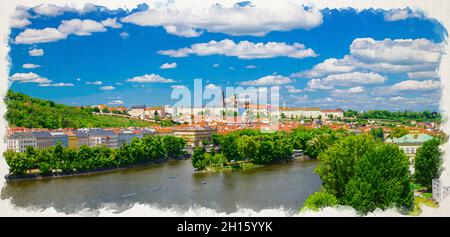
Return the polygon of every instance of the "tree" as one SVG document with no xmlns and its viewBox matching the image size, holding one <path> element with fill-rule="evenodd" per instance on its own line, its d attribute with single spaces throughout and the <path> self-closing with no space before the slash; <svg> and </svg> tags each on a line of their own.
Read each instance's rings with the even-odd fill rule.
<svg viewBox="0 0 450 237">
<path fill-rule="evenodd" d="M 339 203 L 337 198 L 333 195 L 324 191 L 318 191 L 307 197 L 307 198 L 304 203 L 304 209 L 308 210 L 308 209 L 317 211 L 325 207 L 333 207 L 338 205 Z"/>
<path fill-rule="evenodd" d="M 391 131 L 390 136 L 394 138 L 398 138 L 408 134 L 408 130 L 405 127 L 400 126 L 393 128 Z"/>
<path fill-rule="evenodd" d="M 245 135 L 241 136 L 236 139 L 237 151 L 238 154 L 241 160 L 251 160 L 255 159 L 258 154 L 259 144 L 257 140 L 253 137 Z"/>
<path fill-rule="evenodd" d="M 109 109 L 105 107 L 105 108 L 102 109 L 102 113 L 110 113 Z"/>
<path fill-rule="evenodd" d="M 199 171 L 199 170 L 203 170 L 205 169 L 207 165 L 207 161 L 205 155 L 206 150 L 202 147 L 197 147 L 196 149 L 195 147 L 192 157 L 192 164 L 195 169 Z"/>
<path fill-rule="evenodd" d="M 370 133 L 374 138 L 377 138 L 383 140 L 384 138 L 384 133 L 381 127 L 377 128 L 371 128 Z"/>
<path fill-rule="evenodd" d="M 170 158 L 177 158 L 183 154 L 183 150 L 186 144 L 186 142 L 181 138 L 176 137 L 172 136 L 164 136 L 163 139 L 164 148 L 166 152 L 167 157 Z"/>
<path fill-rule="evenodd" d="M 377 141 L 371 136 L 362 134 L 360 135 L 350 135 L 339 140 L 319 155 L 318 158 L 320 161 L 315 171 L 320 177 L 323 186 L 329 193 L 334 195 L 339 199 L 343 197 L 347 185 L 349 181 L 354 175 L 355 164 L 369 151 L 380 145 L 382 141 Z"/>
<path fill-rule="evenodd" d="M 413 201 L 413 193 L 410 187 L 410 179 L 408 158 L 396 145 L 390 144 L 384 144 L 379 140 L 370 135 L 350 135 L 339 140 L 329 148 L 319 155 L 320 162 L 315 171 L 318 173 L 322 181 L 323 188 L 330 194 L 336 197 L 340 204 L 349 205 L 361 212 L 365 213 L 380 208 L 384 209 L 394 206 L 406 208 L 410 208 Z"/>
<path fill-rule="evenodd" d="M 434 138 L 423 143 L 421 147 L 417 149 L 414 164 L 415 169 L 414 176 L 415 180 L 420 184 L 430 189 L 432 184 L 432 179 L 440 178 L 439 177 L 442 171 L 442 165 L 443 161 L 442 156 L 443 154 L 439 147 L 442 143 L 442 139 Z"/>
<path fill-rule="evenodd" d="M 394 206 L 407 209 L 411 209 L 413 202 L 413 191 L 410 184 L 409 162 L 405 154 L 394 144 L 383 144 L 366 153 L 358 163 L 354 166 L 354 175 L 349 181 L 345 189 L 345 193 L 342 199 L 344 204 L 348 205 L 365 214 L 370 211 L 374 211 L 377 208 L 386 209 Z"/>
</svg>

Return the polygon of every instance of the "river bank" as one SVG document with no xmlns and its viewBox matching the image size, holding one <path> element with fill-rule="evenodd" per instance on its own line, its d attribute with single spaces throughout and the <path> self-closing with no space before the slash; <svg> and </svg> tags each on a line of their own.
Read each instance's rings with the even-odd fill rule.
<svg viewBox="0 0 450 237">
<path fill-rule="evenodd" d="M 137 203 L 163 209 L 170 208 L 178 210 L 186 210 L 203 207 L 213 209 L 218 212 L 231 213 L 248 208 L 257 211 L 273 208 L 280 208 L 293 213 L 297 213 L 298 207 L 302 205 L 307 196 L 320 189 L 321 182 L 319 176 L 313 172 L 318 162 L 314 160 L 303 162 L 290 162 L 264 166 L 254 169 L 233 172 L 211 173 L 195 173 L 190 160 L 168 160 L 168 161 L 147 166 L 78 176 L 69 176 L 64 178 L 24 180 L 17 182 L 8 182 L 1 190 L 0 199 L 9 201 L 17 208 L 53 208 L 59 212 L 72 213 L 90 213 L 97 216 L 97 210 L 104 207 L 119 212 L 127 210 Z"/>
<path fill-rule="evenodd" d="M 171 160 L 181 160 L 190 159 L 186 155 L 185 157 L 175 158 L 163 158 L 130 165 L 121 167 L 114 167 L 102 168 L 90 170 L 77 171 L 69 172 L 56 172 L 49 174 L 45 175 L 39 174 L 33 174 L 19 175 L 9 174 L 5 175 L 6 182 L 13 182 L 27 180 L 33 180 L 46 179 L 57 178 L 70 177 L 90 175 L 95 174 L 102 173 L 106 173 L 135 168 L 148 166 L 167 162 Z"/>
</svg>

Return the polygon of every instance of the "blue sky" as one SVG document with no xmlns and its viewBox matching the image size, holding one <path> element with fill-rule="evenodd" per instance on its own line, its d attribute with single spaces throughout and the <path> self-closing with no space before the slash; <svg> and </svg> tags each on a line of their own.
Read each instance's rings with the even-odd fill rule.
<svg viewBox="0 0 450 237">
<path fill-rule="evenodd" d="M 102 103 L 129 106 L 134 104 L 163 105 L 176 103 L 170 97 L 173 86 L 184 86 L 193 89 L 193 79 L 202 78 L 204 85 L 227 86 L 281 86 L 281 101 L 292 107 L 351 108 L 360 110 L 377 109 L 400 110 L 438 110 L 440 94 L 440 79 L 436 73 L 442 52 L 442 41 L 446 32 L 440 24 L 408 9 L 394 9 L 390 11 L 320 10 L 313 7 L 291 6 L 278 6 L 271 8 L 253 2 L 236 5 L 204 5 L 191 11 L 186 11 L 184 6 L 178 6 L 174 3 L 168 7 L 142 5 L 131 11 L 118 10 L 112 11 L 96 6 L 87 6 L 83 9 L 48 5 L 41 5 L 34 8 L 19 8 L 13 17 L 10 41 L 12 66 L 10 71 L 11 89 L 33 96 L 71 105 L 89 105 Z M 161 68 L 164 63 L 168 68 Z"/>
</svg>

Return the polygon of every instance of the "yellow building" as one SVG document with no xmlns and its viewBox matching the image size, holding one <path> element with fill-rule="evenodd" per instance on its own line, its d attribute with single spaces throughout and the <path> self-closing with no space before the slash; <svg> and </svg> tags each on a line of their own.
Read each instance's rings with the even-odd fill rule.
<svg viewBox="0 0 450 237">
<path fill-rule="evenodd" d="M 174 136 L 182 138 L 186 141 L 187 145 L 193 147 L 202 146 L 203 141 L 211 142 L 213 133 L 217 132 L 217 130 L 213 128 L 209 127 L 200 127 L 194 126 L 196 127 L 188 127 L 175 129 L 173 130 L 174 134 Z"/>
<path fill-rule="evenodd" d="M 70 132 L 71 133 L 67 133 L 68 137 L 68 148 L 71 149 L 78 149 L 79 145 L 78 147 L 78 138 L 74 133 Z"/>
</svg>

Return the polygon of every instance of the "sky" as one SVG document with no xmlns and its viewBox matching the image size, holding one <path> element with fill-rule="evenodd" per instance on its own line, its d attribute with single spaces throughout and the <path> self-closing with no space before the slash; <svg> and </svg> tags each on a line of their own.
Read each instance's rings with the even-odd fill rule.
<svg viewBox="0 0 450 237">
<path fill-rule="evenodd" d="M 438 111 L 441 94 L 440 78 L 437 72 L 443 50 L 443 40 L 447 33 L 437 21 L 426 18 L 424 14 L 410 9 L 374 10 L 357 11 L 353 9 L 318 9 L 313 6 L 303 6 L 293 1 L 284 1 L 276 5 L 255 1 L 223 3 L 207 0 L 200 3 L 177 1 L 156 1 L 150 5 L 142 4 L 131 10 L 113 10 L 89 4 L 81 9 L 69 6 L 39 5 L 32 8 L 19 7 L 11 18 L 10 51 L 11 66 L 10 79 L 11 90 L 69 105 L 89 105 L 100 104 L 132 106 L 137 104 L 156 105 L 172 105 L 178 101 L 170 97 L 174 88 L 185 88 L 193 89 L 194 79 L 202 79 L 202 84 L 207 88 L 244 87 L 263 87 L 280 86 L 280 102 L 289 107 L 311 107 L 365 110 L 378 109 L 395 110 Z"/>
</svg>

